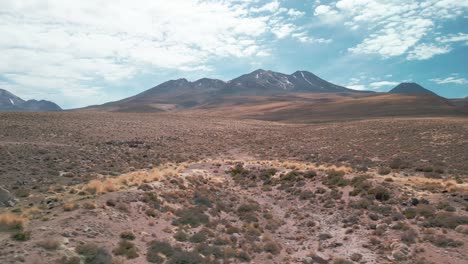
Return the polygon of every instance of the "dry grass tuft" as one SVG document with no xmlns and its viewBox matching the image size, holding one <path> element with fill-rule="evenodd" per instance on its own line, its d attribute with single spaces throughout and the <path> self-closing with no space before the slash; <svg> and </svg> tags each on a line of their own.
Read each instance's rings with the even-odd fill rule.
<svg viewBox="0 0 468 264">
<path fill-rule="evenodd" d="M 0 231 L 16 231 L 21 230 L 25 227 L 26 223 L 26 219 L 20 216 L 15 215 L 10 213 L 3 213 L 1 214 L 0 215 Z"/>
</svg>

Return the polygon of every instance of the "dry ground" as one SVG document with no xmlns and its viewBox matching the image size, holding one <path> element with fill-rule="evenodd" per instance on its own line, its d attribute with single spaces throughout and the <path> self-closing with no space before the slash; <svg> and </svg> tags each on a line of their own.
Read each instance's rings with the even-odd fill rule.
<svg viewBox="0 0 468 264">
<path fill-rule="evenodd" d="M 17 196 L 19 203 L 12 208 L 2 209 L 0 216 L 0 263 L 155 263 L 467 263 L 468 199 L 466 178 L 468 174 L 468 118 L 425 118 L 385 119 L 307 124 L 288 124 L 251 120 L 241 120 L 181 114 L 67 113 L 0 113 L 0 184 Z"/>
</svg>

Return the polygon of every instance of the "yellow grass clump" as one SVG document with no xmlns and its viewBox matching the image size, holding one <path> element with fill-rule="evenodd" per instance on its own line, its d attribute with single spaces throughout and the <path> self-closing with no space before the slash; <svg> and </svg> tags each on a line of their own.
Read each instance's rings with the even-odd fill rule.
<svg viewBox="0 0 468 264">
<path fill-rule="evenodd" d="M 185 168 L 185 164 L 176 165 L 174 164 L 166 164 L 165 166 L 157 167 L 148 172 L 149 171 L 139 171 L 133 172 L 116 177 L 112 178 L 108 178 L 99 180 L 92 180 L 88 183 L 83 186 L 82 190 L 87 192 L 91 194 L 95 194 L 97 195 L 116 191 L 123 188 L 128 187 L 134 187 L 142 185 L 140 184 L 148 183 L 161 180 L 161 178 L 170 176 L 174 176 L 180 174 Z"/>
<path fill-rule="evenodd" d="M 20 216 L 14 214 L 8 213 L 1 213 L 0 216 L 0 231 L 10 231 L 21 230 L 25 227 L 26 223 L 26 219 Z"/>
</svg>

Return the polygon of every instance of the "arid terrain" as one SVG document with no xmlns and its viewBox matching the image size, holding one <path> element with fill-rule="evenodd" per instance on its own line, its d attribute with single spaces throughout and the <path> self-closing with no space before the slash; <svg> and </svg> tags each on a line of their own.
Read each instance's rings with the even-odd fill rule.
<svg viewBox="0 0 468 264">
<path fill-rule="evenodd" d="M 468 121 L 467 117 L 421 117 L 381 118 L 362 120 L 301 122 L 301 117 L 288 122 L 262 121 L 218 114 L 207 115 L 201 111 L 160 113 L 109 113 L 99 112 L 23 113 L 0 113 L 0 200 L 6 205 L 0 213 L 0 263 L 294 263 L 468 263 Z"/>
</svg>

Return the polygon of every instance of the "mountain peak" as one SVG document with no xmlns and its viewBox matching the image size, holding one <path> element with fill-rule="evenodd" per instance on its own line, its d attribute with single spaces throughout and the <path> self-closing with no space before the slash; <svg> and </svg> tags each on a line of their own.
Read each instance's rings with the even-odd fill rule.
<svg viewBox="0 0 468 264">
<path fill-rule="evenodd" d="M 58 111 L 63 110 L 59 106 L 52 102 L 47 101 L 43 100 L 37 101 L 39 100 L 30 100 L 26 101 L 6 90 L 0 88 L 0 111 Z"/>
<path fill-rule="evenodd" d="M 408 94 L 433 95 L 438 95 L 433 92 L 427 89 L 416 83 L 412 82 L 403 82 L 405 83 L 401 83 L 391 90 L 390 89 L 389 93 L 400 94 Z"/>
</svg>

